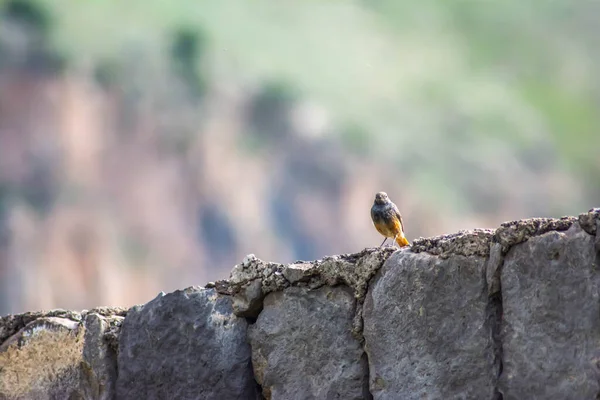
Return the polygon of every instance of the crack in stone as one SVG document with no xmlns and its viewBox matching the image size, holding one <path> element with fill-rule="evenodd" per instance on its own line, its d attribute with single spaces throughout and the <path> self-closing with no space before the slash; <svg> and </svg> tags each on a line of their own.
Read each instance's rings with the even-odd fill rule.
<svg viewBox="0 0 600 400">
<path fill-rule="evenodd" d="M 596 225 L 597 227 L 595 235 L 594 245 L 596 253 L 595 261 L 596 263 L 596 267 L 600 269 L 600 219 L 599 217 L 596 221 Z"/>
<path fill-rule="evenodd" d="M 503 342 L 501 334 L 503 311 L 503 304 L 501 275 L 504 262 L 505 253 L 502 252 L 502 245 L 498 243 L 490 243 L 490 255 L 487 262 L 486 269 L 486 286 L 488 297 L 488 303 L 486 311 L 486 321 L 489 330 L 493 348 L 493 364 L 496 376 L 493 391 L 493 400 L 501 400 L 503 396 L 499 389 L 499 381 L 503 371 Z"/>
<path fill-rule="evenodd" d="M 363 349 L 363 355 L 361 359 L 361 363 L 365 369 L 366 373 L 366 379 L 364 383 L 363 390 L 363 398 L 366 400 L 373 400 L 373 395 L 370 391 L 370 370 L 369 366 L 368 353 L 364 350 L 364 346 Z"/>
<path fill-rule="evenodd" d="M 503 306 L 503 301 L 501 291 L 500 291 L 491 295 L 488 301 L 487 318 L 493 345 L 493 363 L 496 375 L 496 379 L 494 389 L 494 395 L 493 399 L 501 399 L 502 395 L 499 390 L 499 381 L 503 371 L 503 343 L 501 333 Z"/>
<path fill-rule="evenodd" d="M 596 269 L 600 269 L 600 208 L 590 209 L 590 211 L 587 215 L 592 214 L 594 223 L 595 230 L 590 229 L 590 230 L 585 229 L 582 224 L 581 219 L 582 215 L 580 215 L 580 224 L 585 231 L 596 238 L 594 239 L 595 259 L 595 263 Z M 597 400 L 600 400 L 600 390 L 595 396 Z"/>
</svg>

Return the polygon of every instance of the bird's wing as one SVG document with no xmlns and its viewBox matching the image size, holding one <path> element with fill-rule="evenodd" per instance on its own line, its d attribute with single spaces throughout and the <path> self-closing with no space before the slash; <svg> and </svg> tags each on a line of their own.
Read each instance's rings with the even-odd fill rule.
<svg viewBox="0 0 600 400">
<path fill-rule="evenodd" d="M 394 203 L 393 205 L 393 209 L 395 213 L 395 214 L 399 221 L 400 221 L 401 229 L 403 231 L 405 230 L 405 226 L 404 226 L 401 214 L 398 209 L 396 205 Z"/>
</svg>

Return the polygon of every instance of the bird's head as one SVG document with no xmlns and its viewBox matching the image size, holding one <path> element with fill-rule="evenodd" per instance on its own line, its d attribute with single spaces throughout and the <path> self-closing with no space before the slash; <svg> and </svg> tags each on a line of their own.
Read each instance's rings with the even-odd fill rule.
<svg viewBox="0 0 600 400">
<path fill-rule="evenodd" d="M 384 204 L 388 202 L 389 200 L 387 193 L 383 192 L 378 192 L 377 194 L 376 192 L 374 203 L 377 204 Z"/>
</svg>

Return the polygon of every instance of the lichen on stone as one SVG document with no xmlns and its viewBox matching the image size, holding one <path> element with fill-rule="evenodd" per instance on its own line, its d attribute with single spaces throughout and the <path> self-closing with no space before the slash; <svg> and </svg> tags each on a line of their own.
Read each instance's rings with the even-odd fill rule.
<svg viewBox="0 0 600 400">
<path fill-rule="evenodd" d="M 256 318 L 261 311 L 264 297 L 271 292 L 280 291 L 291 286 L 299 286 L 315 289 L 325 285 L 333 286 L 343 284 L 353 289 L 356 297 L 359 301 L 365 296 L 369 280 L 383 264 L 383 262 L 398 248 L 392 247 L 370 248 L 358 253 L 333 256 L 310 262 L 301 261 L 287 265 L 265 262 L 257 258 L 253 254 L 249 255 L 239 264 L 235 266 L 230 276 L 229 280 L 216 282 L 215 286 L 221 293 L 233 296 L 233 305 L 234 313 L 238 316 Z"/>
<path fill-rule="evenodd" d="M 579 215 L 578 219 L 580 226 L 589 234 L 594 236 L 597 232 L 597 221 L 600 221 L 600 208 L 591 208 L 587 213 L 583 213 Z"/>
<path fill-rule="evenodd" d="M 105 306 L 101 307 L 97 307 L 90 310 L 82 312 L 82 315 L 93 313 L 99 314 L 104 317 L 110 317 L 114 316 L 125 317 L 129 309 L 124 307 L 108 307 Z"/>
<path fill-rule="evenodd" d="M 489 256 L 489 252 L 491 240 L 494 234 L 494 230 L 484 229 L 475 229 L 467 231 L 460 231 L 456 233 L 427 238 L 423 238 L 415 239 L 411 247 L 411 251 L 416 253 L 425 252 L 433 255 L 437 255 L 445 259 L 452 255 L 460 255 L 468 257 L 473 255 L 478 256 L 485 257 Z"/>
<path fill-rule="evenodd" d="M 574 217 L 563 217 L 559 219 L 547 218 L 533 218 L 507 222 L 501 224 L 494 234 L 493 241 L 501 245 L 504 254 L 513 246 L 526 241 L 532 237 L 538 236 L 551 231 L 567 231 L 578 219 Z"/>
<path fill-rule="evenodd" d="M 1 344 L 10 337 L 15 334 L 31 322 L 43 317 L 55 317 L 67 319 L 73 321 L 80 322 L 82 319 L 82 313 L 67 310 L 57 309 L 56 310 L 31 312 L 27 312 L 22 314 L 8 315 L 0 318 L 0 344 Z"/>
<path fill-rule="evenodd" d="M 24 396 L 36 390 L 43 390 L 60 381 L 67 379 L 77 380 L 77 371 L 82 360 L 83 346 L 83 332 L 79 323 L 70 319 L 50 316 L 38 318 L 27 325 L 0 346 L 0 364 L 5 369 L 0 378 L 0 393 L 17 398 Z"/>
</svg>

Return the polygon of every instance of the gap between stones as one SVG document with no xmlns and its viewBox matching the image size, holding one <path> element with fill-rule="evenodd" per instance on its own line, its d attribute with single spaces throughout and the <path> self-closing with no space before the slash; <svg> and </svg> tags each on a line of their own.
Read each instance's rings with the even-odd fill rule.
<svg viewBox="0 0 600 400">
<path fill-rule="evenodd" d="M 595 261 L 597 269 L 598 268 L 600 268 L 600 218 L 596 218 L 596 225 L 595 238 L 594 242 L 596 254 Z M 596 395 L 596 399 L 600 399 L 600 390 Z"/>
<path fill-rule="evenodd" d="M 501 335 L 502 325 L 503 304 L 501 274 L 504 263 L 504 258 L 505 254 L 501 250 L 501 244 L 490 242 L 490 254 L 486 266 L 484 284 L 484 289 L 488 297 L 488 301 L 486 309 L 486 321 L 492 342 L 493 358 L 493 366 L 495 374 L 495 379 L 493 391 L 492 400 L 502 400 L 503 396 L 499 389 L 499 381 L 503 371 L 503 344 Z"/>
</svg>

